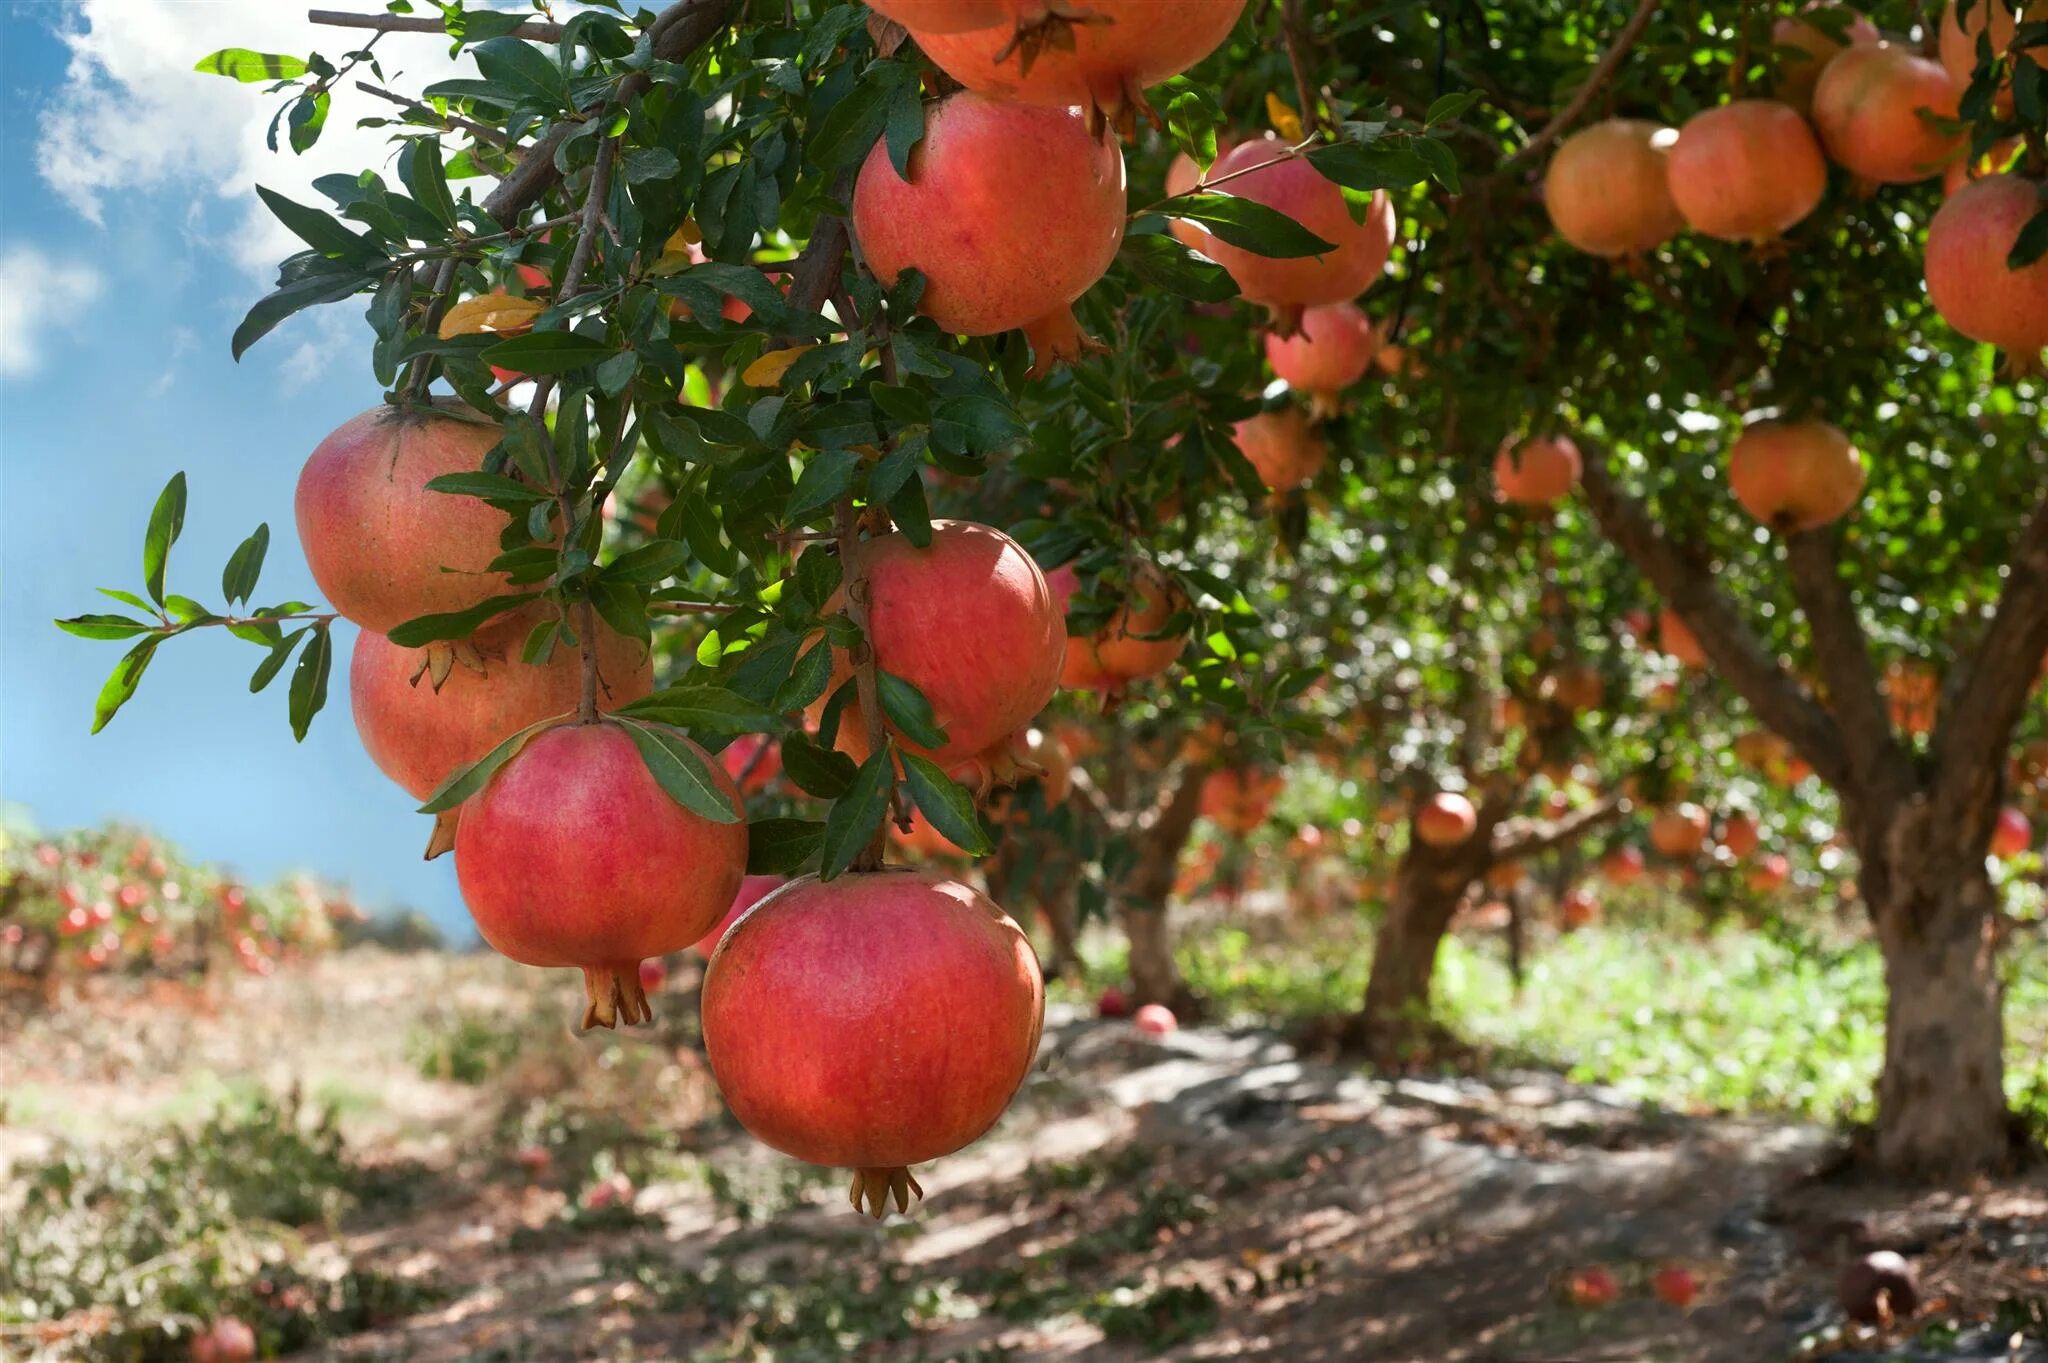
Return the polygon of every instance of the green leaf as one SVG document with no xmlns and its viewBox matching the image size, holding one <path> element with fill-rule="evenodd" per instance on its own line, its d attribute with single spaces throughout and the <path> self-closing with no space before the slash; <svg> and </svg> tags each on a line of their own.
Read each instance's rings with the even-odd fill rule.
<svg viewBox="0 0 2048 1363">
<path fill-rule="evenodd" d="M 626 183 L 634 185 L 674 178 L 681 170 L 681 162 L 674 152 L 658 147 L 640 147 L 628 151 L 623 155 L 621 167 Z"/>
<path fill-rule="evenodd" d="M 288 694 L 288 713 L 295 740 L 303 741 L 313 718 L 325 705 L 332 659 L 332 643 L 328 620 L 314 624 L 308 644 L 300 653 Z"/>
<path fill-rule="evenodd" d="M 831 879 L 846 870 L 880 827 L 890 804 L 891 756 L 888 744 L 864 761 L 844 795 L 836 799 L 827 815 L 821 848 L 821 879 Z"/>
<path fill-rule="evenodd" d="M 915 547 L 922 549 L 931 545 L 932 527 L 922 479 L 910 477 L 886 504 L 898 528 Z"/>
<path fill-rule="evenodd" d="M 493 597 L 465 610 L 419 617 L 401 624 L 388 632 L 389 641 L 401 647 L 420 647 L 436 641 L 465 638 L 486 621 L 538 598 L 540 594 L 530 592 Z"/>
<path fill-rule="evenodd" d="M 573 716 L 571 712 L 541 719 L 507 738 L 476 762 L 451 774 L 418 809 L 419 813 L 432 814 L 456 808 L 482 789 L 496 772 L 514 757 L 534 737 L 546 729 L 557 726 Z"/>
<path fill-rule="evenodd" d="M 614 354 L 614 347 L 602 340 L 566 331 L 544 331 L 511 338 L 484 349 L 478 357 L 485 363 L 528 375 L 559 374 L 597 363 Z"/>
<path fill-rule="evenodd" d="M 647 600 L 641 589 L 633 585 L 599 580 L 590 589 L 590 600 L 597 613 L 608 626 L 620 633 L 652 644 L 652 628 L 647 612 Z"/>
<path fill-rule="evenodd" d="M 1025 428 L 1013 409 L 1004 403 L 981 396 L 957 396 L 944 399 L 936 406 L 931 423 L 931 440 L 941 448 L 953 453 L 989 454 L 1006 448 L 1025 438 Z"/>
<path fill-rule="evenodd" d="M 1306 154 L 1312 166 L 1327 179 L 1346 188 L 1365 191 L 1411 187 L 1428 177 L 1430 169 L 1408 144 L 1429 140 L 1407 137 L 1376 142 L 1369 145 L 1349 142 L 1314 148 Z"/>
<path fill-rule="evenodd" d="M 784 723 L 779 713 L 754 703 L 726 687 L 702 684 L 667 687 L 617 710 L 617 715 L 666 724 L 693 732 L 728 735 L 782 730 Z"/>
<path fill-rule="evenodd" d="M 699 750 L 681 732 L 667 726 L 631 721 L 620 721 L 656 781 L 680 806 L 714 823 L 728 824 L 740 821 L 741 814 L 728 793 L 715 778 Z"/>
<path fill-rule="evenodd" d="M 784 774 L 800 790 L 816 798 L 831 800 L 839 798 L 851 786 L 857 770 L 851 758 L 837 750 L 824 747 L 802 734 L 793 733 L 783 738 L 780 748 Z"/>
<path fill-rule="evenodd" d="M 284 636 L 273 644 L 269 654 L 250 677 L 249 689 L 252 694 L 259 693 L 267 687 L 281 669 L 303 637 L 310 632 L 308 627 L 302 627 Z"/>
<path fill-rule="evenodd" d="M 256 342 L 293 314 L 306 308 L 348 297 L 380 282 L 377 275 L 350 272 L 337 275 L 316 275 L 300 279 L 281 287 L 252 306 L 231 337 L 231 354 L 237 361 Z"/>
<path fill-rule="evenodd" d="M 688 561 L 689 553 L 685 545 L 673 540 L 658 540 L 623 553 L 604 569 L 601 575 L 602 581 L 654 587 L 677 573 Z"/>
<path fill-rule="evenodd" d="M 776 711 L 785 713 L 804 709 L 824 695 L 832 674 L 833 649 L 822 640 L 801 655 L 790 676 L 776 694 L 771 703 Z"/>
<path fill-rule="evenodd" d="M 1269 258 L 1296 258 L 1323 254 L 1334 249 L 1334 245 L 1320 238 L 1283 213 L 1252 200 L 1223 193 L 1195 193 L 1172 198 L 1163 210 L 1176 217 L 1202 222 L 1222 241 Z"/>
<path fill-rule="evenodd" d="M 946 731 L 938 725 L 930 703 L 913 683 L 878 668 L 877 678 L 879 695 L 884 714 L 900 733 L 912 743 L 925 748 L 938 748 L 946 742 Z"/>
<path fill-rule="evenodd" d="M 848 493 L 854 472 L 861 460 L 861 454 L 850 449 L 819 451 L 808 460 L 783 511 L 783 519 L 794 522 L 800 521 L 812 513 L 835 502 Z"/>
<path fill-rule="evenodd" d="M 912 799 L 937 831 L 967 854 L 977 856 L 989 854 L 994 849 L 977 814 L 972 797 L 935 762 L 913 753 L 903 752 L 902 757 L 906 782 Z"/>
<path fill-rule="evenodd" d="M 510 91 L 522 102 L 538 104 L 550 110 L 565 110 L 571 105 L 567 80 L 557 65 L 537 49 L 520 39 L 503 36 L 475 45 L 473 53 L 479 71 L 485 79 Z"/>
<path fill-rule="evenodd" d="M 288 118 L 289 144 L 295 154 L 303 154 L 318 141 L 330 108 L 330 95 L 326 90 L 321 90 L 309 96 L 302 96 L 291 106 Z"/>
<path fill-rule="evenodd" d="M 164 583 L 168 554 L 181 532 L 186 505 L 186 478 L 181 470 L 172 476 L 155 503 L 148 523 L 143 550 L 143 566 L 146 589 L 153 600 L 160 606 L 164 603 Z"/>
<path fill-rule="evenodd" d="M 773 818 L 754 821 L 749 827 L 749 850 L 747 872 L 751 875 L 793 875 L 801 872 L 813 861 L 822 845 L 826 824 L 821 821 L 787 818 Z"/>
<path fill-rule="evenodd" d="M 468 496 L 490 501 L 500 501 L 526 504 L 555 501 L 555 494 L 529 483 L 503 475 L 477 471 L 446 474 L 435 477 L 426 484 L 427 490 L 446 494 Z"/>
<path fill-rule="evenodd" d="M 884 135 L 890 161 L 898 176 L 907 181 L 910 175 L 910 157 L 915 147 L 923 138 L 925 131 L 925 115 L 920 81 L 913 79 L 895 81 L 887 100 L 884 127 Z"/>
<path fill-rule="evenodd" d="M 95 734 L 101 731 L 133 694 L 160 641 L 153 638 L 142 641 L 123 656 L 104 684 L 97 698 L 91 732 Z"/>
<path fill-rule="evenodd" d="M 159 626 L 117 614 L 88 614 L 55 621 L 57 627 L 74 636 L 95 640 L 120 640 L 155 631 Z"/>
<path fill-rule="evenodd" d="M 195 64 L 193 71 L 219 75 L 245 83 L 287 80 L 306 74 L 308 67 L 302 59 L 289 55 L 261 53 L 245 48 L 229 47 L 211 53 Z"/>
<path fill-rule="evenodd" d="M 707 499 L 694 492 L 686 491 L 678 496 L 663 516 L 664 521 L 674 514 L 694 556 L 714 573 L 730 578 L 738 571 L 739 561 L 736 550 L 721 538 L 717 512 Z"/>
<path fill-rule="evenodd" d="M 796 587 L 803 599 L 815 610 L 822 611 L 842 582 L 842 570 L 837 554 L 813 551 L 802 554 L 796 562 L 794 575 Z"/>
<path fill-rule="evenodd" d="M 141 597 L 133 593 L 117 589 L 98 588 L 99 593 L 125 605 L 145 611 L 151 610 L 151 605 Z"/>
<path fill-rule="evenodd" d="M 457 223 L 456 205 L 447 184 L 437 139 L 430 136 L 409 139 L 400 158 L 401 177 L 414 198 L 428 213 L 445 226 L 454 227 Z"/>
<path fill-rule="evenodd" d="M 2048 196 L 2044 196 L 2035 212 L 2018 234 L 2007 258 L 2007 268 L 2014 271 L 2025 269 L 2048 255 Z"/>
<path fill-rule="evenodd" d="M 1431 177 L 1453 194 L 1460 193 L 1460 182 L 1456 158 L 1447 143 L 1431 138 L 1423 137 L 1410 139 L 1410 146 L 1418 158 L 1428 167 Z"/>
<path fill-rule="evenodd" d="M 1126 236 L 1117 258 L 1142 282 L 1175 295 L 1202 302 L 1223 302 L 1238 295 L 1238 286 L 1226 270 L 1189 250 L 1171 237 L 1157 234 Z"/>
<path fill-rule="evenodd" d="M 228 605 L 249 599 L 256 586 L 265 560 L 269 538 L 267 522 L 259 524 L 258 528 L 237 547 L 223 570 L 222 587 Z"/>
<path fill-rule="evenodd" d="M 1433 128 L 1439 124 L 1457 118 L 1479 101 L 1482 92 L 1469 90 L 1441 95 L 1431 103 L 1425 115 L 1425 126 Z"/>
</svg>

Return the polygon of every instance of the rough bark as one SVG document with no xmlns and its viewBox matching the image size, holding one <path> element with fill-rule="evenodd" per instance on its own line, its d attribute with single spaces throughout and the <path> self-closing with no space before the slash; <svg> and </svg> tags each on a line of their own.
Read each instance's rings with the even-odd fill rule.
<svg viewBox="0 0 2048 1363">
<path fill-rule="evenodd" d="M 1348 1044 L 1380 1063 L 1399 1063 L 1427 1043 L 1433 1030 L 1430 1001 L 1435 964 L 1449 925 L 1470 886 L 1484 873 L 1488 860 L 1485 843 L 1476 837 L 1466 845 L 1441 851 L 1415 841 L 1397 869 L 1394 894 L 1375 937 L 1374 954 L 1362 1010 Z"/>
<path fill-rule="evenodd" d="M 1206 765 L 1187 762 L 1135 838 L 1137 856 L 1116 891 L 1119 917 L 1129 943 L 1129 960 L 1134 1004 L 1161 1002 L 1178 1012 L 1193 1011 L 1199 1002 L 1180 975 L 1173 954 L 1168 907 L 1179 861 L 1197 818 Z"/>
</svg>

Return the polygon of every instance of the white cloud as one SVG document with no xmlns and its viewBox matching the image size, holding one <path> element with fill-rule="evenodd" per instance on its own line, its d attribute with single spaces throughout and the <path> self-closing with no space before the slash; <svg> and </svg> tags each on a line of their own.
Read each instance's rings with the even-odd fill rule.
<svg viewBox="0 0 2048 1363">
<path fill-rule="evenodd" d="M 286 97 L 191 69 L 201 57 L 227 46 L 303 56 L 314 49 L 336 62 L 368 34 L 310 25 L 303 5 L 276 0 L 83 0 L 63 36 L 72 53 L 63 84 L 41 114 L 37 170 L 57 195 L 96 225 L 121 211 L 121 195 L 142 190 L 191 191 L 195 213 L 208 198 L 241 205 L 225 248 L 242 267 L 260 276 L 298 244 L 252 196 L 258 182 L 300 202 L 322 203 L 310 182 L 329 172 L 387 166 L 393 153 L 387 129 L 357 129 L 357 118 L 393 111 L 344 81 L 319 142 L 303 157 L 265 147 L 266 129 Z M 388 84 L 414 89 L 457 71 L 442 38 L 391 34 L 376 47 Z"/>
<path fill-rule="evenodd" d="M 171 348 L 165 369 L 153 383 L 148 391 L 151 398 L 160 398 L 167 394 L 175 382 L 178 370 L 177 361 L 197 346 L 198 334 L 186 326 L 173 327 L 171 338 Z"/>
<path fill-rule="evenodd" d="M 71 332 L 79 330 L 79 312 L 104 290 L 104 278 L 89 265 L 54 260 L 33 247 L 17 246 L 0 251 L 0 378 L 21 378 L 39 371 L 44 357 L 42 345 L 47 331 Z"/>
</svg>

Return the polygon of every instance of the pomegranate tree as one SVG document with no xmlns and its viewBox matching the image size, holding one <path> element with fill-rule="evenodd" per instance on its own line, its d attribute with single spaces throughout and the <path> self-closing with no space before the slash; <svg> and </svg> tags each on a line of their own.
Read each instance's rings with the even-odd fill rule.
<svg viewBox="0 0 2048 1363">
<path fill-rule="evenodd" d="M 2021 230 L 2044 205 L 2043 183 L 2007 173 L 1977 179 L 1955 191 L 1934 216 L 1928 228 L 1924 271 L 1930 300 L 1941 316 L 1966 337 L 2005 349 L 2021 367 L 2031 367 L 2048 344 L 2048 255 L 2018 270 L 2011 269 L 2007 259 Z"/>
<path fill-rule="evenodd" d="M 1821 149 L 1805 119 L 1787 105 L 1774 100 L 1744 99 L 1699 113 L 1684 125 L 1669 155 L 1669 187 L 1678 209 L 1692 229 L 1722 240 L 1756 243 L 1778 237 L 1809 215 L 1820 202 L 1826 190 L 1826 168 Z"/>
<path fill-rule="evenodd" d="M 642 726 L 650 741 L 693 762 L 696 778 L 711 787 L 705 803 L 724 812 L 723 820 L 684 808 L 658 781 L 626 728 L 610 721 L 560 726 L 537 734 L 464 805 L 454 846 L 460 892 L 485 940 L 507 957 L 526 965 L 581 968 L 586 986 L 585 1028 L 644 1022 L 651 1016 L 639 978 L 639 962 L 689 947 L 710 932 L 730 907 L 746 870 L 748 835 L 740 796 L 730 777 L 681 732 L 657 724 Z"/>
<path fill-rule="evenodd" d="M 1122 153 L 1112 138 L 1092 132 L 1073 109 L 1013 103 L 968 91 L 954 94 L 927 110 L 924 136 L 910 157 L 908 179 L 898 173 L 885 140 L 877 143 L 862 166 L 854 188 L 851 225 L 870 268 L 887 284 L 912 267 L 926 280 L 918 308 L 946 331 L 983 337 L 1023 327 L 1033 349 L 1035 372 L 1078 357 L 1085 344 L 1071 305 L 1106 272 L 1123 239 L 1126 204 Z"/>
<path fill-rule="evenodd" d="M 1678 134 L 1656 122 L 1631 119 L 1606 119 L 1566 138 L 1552 157 L 1543 180 L 1544 205 L 1558 234 L 1574 247 L 1600 257 L 1635 255 L 1657 249 L 1685 226 L 1667 180 L 1669 152 Z"/>
<path fill-rule="evenodd" d="M 1731 491 L 1746 511 L 1764 524 L 1783 533 L 1811 530 L 1837 520 L 1854 506 L 1862 491 L 1866 475 L 1859 454 L 1842 430 L 1819 420 L 1757 422 L 1746 427 L 1730 449 L 1728 474 Z"/>
<path fill-rule="evenodd" d="M 893 868 L 843 875 L 829 882 L 803 876 L 763 901 L 736 923 L 709 962 L 703 989 L 703 1038 L 713 1074 L 737 1121 L 766 1144 L 809 1163 L 853 1169 L 853 1203 L 880 1218 L 892 1196 L 901 1211 L 921 1192 L 908 1168 L 956 1151 L 989 1130 L 1016 1093 L 1035 1058 L 1043 1021 L 1044 989 L 1037 960 L 1023 931 L 979 891 L 935 874 Z"/>
<path fill-rule="evenodd" d="M 1828 156 L 1862 180 L 1878 183 L 1909 183 L 1935 176 L 1963 149 L 1964 135 L 1946 132 L 1922 115 L 1951 120 L 1957 117 L 1960 91 L 1940 65 L 1899 46 L 1883 43 L 1848 48 L 1827 64 L 1813 95 L 1813 118 Z"/>
</svg>

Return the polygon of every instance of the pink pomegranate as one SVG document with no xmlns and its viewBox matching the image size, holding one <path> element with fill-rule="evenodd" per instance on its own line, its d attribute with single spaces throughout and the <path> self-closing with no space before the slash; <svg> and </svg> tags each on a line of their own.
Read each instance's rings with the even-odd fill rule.
<svg viewBox="0 0 2048 1363">
<path fill-rule="evenodd" d="M 773 736 L 765 734 L 746 734 L 734 739 L 719 755 L 721 764 L 747 794 L 754 794 L 769 788 L 780 774 L 782 766 L 779 746 Z"/>
<path fill-rule="evenodd" d="M 1140 560 L 1130 573 L 1125 602 L 1102 628 L 1090 636 L 1067 636 L 1059 686 L 1117 692 L 1134 682 L 1164 674 L 1178 659 L 1186 642 L 1181 635 L 1154 639 L 1188 602 L 1175 581 L 1149 561 Z M 1046 576 L 1062 618 L 1079 582 L 1073 565 L 1065 565 Z"/>
<path fill-rule="evenodd" d="M 1553 155 L 1544 177 L 1544 204 L 1558 235 L 1577 249 L 1602 257 L 1635 255 L 1657 249 L 1684 226 L 1667 181 L 1667 157 L 1678 133 L 1655 122 L 1608 118 L 1566 138 Z"/>
<path fill-rule="evenodd" d="M 708 960 L 731 927 L 745 912 L 787 882 L 785 877 L 770 875 L 747 875 L 742 880 L 730 907 L 718 924 L 694 944 L 692 949 Z"/>
<path fill-rule="evenodd" d="M 427 491 L 426 482 L 443 474 L 477 471 L 502 434 L 496 420 L 469 415 L 456 403 L 438 403 L 430 408 L 378 407 L 351 420 L 322 440 L 300 474 L 295 500 L 298 534 L 315 581 L 337 611 L 366 629 L 382 633 L 418 616 L 458 611 L 508 589 L 504 576 L 485 571 L 498 554 L 507 518 L 478 499 Z"/>
<path fill-rule="evenodd" d="M 1807 12 L 1821 11 L 1845 22 L 1839 27 L 1825 28 L 1800 16 L 1779 18 L 1772 27 L 1772 45 L 1777 51 L 1777 72 L 1774 87 L 1775 97 L 1804 115 L 1810 109 L 1815 86 L 1827 64 L 1849 45 L 1871 45 L 1882 41 L 1881 31 L 1865 17 L 1844 5 L 1811 3 L 1804 7 Z M 1838 31 L 1848 40 L 1847 44 L 1833 36 Z"/>
<path fill-rule="evenodd" d="M 968 88 L 1002 100 L 1064 108 L 1078 105 L 1092 116 L 1127 124 L 1131 111 L 1145 108 L 1142 90 L 1185 71 L 1221 45 L 1245 7 L 1245 0 L 1177 0 L 1165 7 L 1157 0 L 1090 0 L 1084 5 L 1034 3 L 1017 5 L 1025 22 L 1050 12 L 1051 17 L 1038 25 L 1003 23 L 971 32 L 940 33 L 911 27 L 922 51 L 947 74 Z"/>
<path fill-rule="evenodd" d="M 1178 1030 L 1178 1020 L 1174 1013 L 1165 1005 L 1158 1003 L 1147 1003 L 1138 1008 L 1133 1018 L 1134 1025 L 1141 1034 L 1157 1039 L 1170 1035 Z"/>
<path fill-rule="evenodd" d="M 1104 1019 L 1121 1019 L 1129 1016 L 1131 1011 L 1127 995 L 1121 989 L 1114 986 L 1108 986 L 1101 991 L 1097 1001 L 1097 1016 Z"/>
<path fill-rule="evenodd" d="M 1201 814 L 1227 832 L 1241 836 L 1254 832 L 1264 823 L 1274 800 L 1284 787 L 1284 779 L 1277 773 L 1250 767 L 1230 767 L 1213 770 L 1204 779 L 1200 806 Z"/>
<path fill-rule="evenodd" d="M 614 722 L 556 727 L 537 735 L 464 806 L 454 845 L 460 890 L 484 940 L 515 961 L 534 966 L 574 966 L 583 969 L 588 1001 L 584 1027 L 644 1022 L 651 1016 L 637 975 L 640 960 L 677 951 L 703 937 L 727 911 L 739 887 L 747 861 L 747 833 L 739 793 L 722 769 L 678 731 L 651 725 L 669 741 L 695 753 L 733 813 L 733 822 L 719 823 L 684 809 L 653 778 L 629 734 Z"/>
<path fill-rule="evenodd" d="M 1439 791 L 1428 798 L 1417 812 L 1414 821 L 1415 833 L 1422 843 L 1441 849 L 1456 846 L 1473 836 L 1476 830 L 1477 812 L 1469 798 L 1457 792 Z"/>
<path fill-rule="evenodd" d="M 1701 1286 L 1698 1277 L 1684 1266 L 1668 1265 L 1658 1269 L 1651 1277 L 1652 1292 L 1661 1302 L 1680 1310 L 1688 1310 L 1699 1295 Z"/>
<path fill-rule="evenodd" d="M 2001 809 L 1996 819 L 1990 845 L 1991 856 L 2008 859 L 2027 851 L 2032 841 L 2031 824 L 2024 813 L 2016 807 L 2006 806 Z"/>
<path fill-rule="evenodd" d="M 1739 503 L 1760 522 L 1783 533 L 1812 530 L 1838 520 L 1856 504 L 1865 483 L 1865 472 L 1859 454 L 1843 432 L 1825 421 L 1803 420 L 1786 422 L 1768 421 L 1747 425 L 1729 452 L 1729 487 Z"/>
<path fill-rule="evenodd" d="M 1825 194 L 1827 172 L 1821 149 L 1805 119 L 1789 106 L 1774 100 L 1744 99 L 1697 114 L 1684 125 L 1669 155 L 1669 181 L 1672 197 L 1685 221 L 1695 230 L 1724 241 L 1759 242 L 1778 237 L 1809 215 Z"/>
<path fill-rule="evenodd" d="M 258 1342 L 253 1329 L 246 1323 L 236 1317 L 223 1317 L 193 1339 L 191 1349 L 192 1363 L 252 1363 L 257 1358 Z"/>
<path fill-rule="evenodd" d="M 1271 331 L 1265 337 L 1266 356 L 1276 375 L 1296 390 L 1311 395 L 1321 410 L 1334 410 L 1336 395 L 1365 376 L 1378 347 L 1375 328 L 1361 308 L 1348 301 L 1305 309 L 1299 331 L 1287 337 Z"/>
<path fill-rule="evenodd" d="M 668 977 L 668 966 L 660 957 L 651 957 L 640 961 L 638 969 L 638 978 L 643 993 L 650 995 L 658 993 L 666 984 Z"/>
<path fill-rule="evenodd" d="M 1006 534 L 976 522 L 935 522 L 929 547 L 919 549 L 900 533 L 881 535 L 859 545 L 855 567 L 869 576 L 869 638 L 880 668 L 919 687 L 947 741 L 935 750 L 904 744 L 949 768 L 998 746 L 1030 721 L 1055 694 L 1066 646 L 1064 623 L 1052 592 L 1034 560 Z M 838 732 L 838 747 L 861 760 L 868 753 L 866 727 L 857 702 L 844 711 Z M 839 678 L 852 675 L 843 655 L 835 662 Z"/>
<path fill-rule="evenodd" d="M 1922 117 L 1922 110 L 1948 120 L 1957 118 L 1960 91 L 1940 65 L 1921 57 L 1908 48 L 1883 43 L 1849 48 L 1829 62 L 1814 92 L 1813 119 L 1829 157 L 1861 179 L 1878 183 L 1909 183 L 1935 176 L 1964 146 L 1964 135 L 1945 133 Z"/>
<path fill-rule="evenodd" d="M 1966 337 L 2007 350 L 2020 368 L 2031 368 L 2048 342 L 2048 257 L 2041 257 L 2019 271 L 2008 268 L 2006 259 L 2020 231 L 2044 203 L 2044 185 L 2009 173 L 1981 178 L 1958 189 L 1935 214 L 1928 229 L 1924 271 L 1931 303 L 1947 322 Z"/>
<path fill-rule="evenodd" d="M 736 1119 L 761 1141 L 807 1162 L 854 1169 L 853 1200 L 880 1217 L 891 1194 L 903 1210 L 917 1190 L 907 1168 L 958 1150 L 990 1129 L 1017 1091 L 1037 1054 L 1045 996 L 1038 963 L 1024 932 L 979 891 L 935 874 L 891 868 L 826 881 L 804 876 L 759 904 L 732 928 L 708 965 L 703 991 L 703 1037 L 715 1079 Z"/>
<path fill-rule="evenodd" d="M 1327 458 L 1327 448 L 1321 435 L 1314 429 L 1307 411 L 1291 405 L 1255 414 L 1235 424 L 1233 433 L 1236 446 L 1256 470 L 1270 492 L 1283 493 L 1313 481 L 1321 471 Z"/>
<path fill-rule="evenodd" d="M 1275 260 L 1215 238 L 1203 251 L 1232 274 L 1245 298 L 1273 309 L 1283 330 L 1292 330 L 1307 306 L 1352 301 L 1384 271 L 1397 228 L 1392 205 L 1383 193 L 1375 194 L 1361 224 L 1353 221 L 1338 185 L 1323 177 L 1306 159 L 1288 154 L 1287 145 L 1270 136 L 1241 144 L 1217 161 L 1209 176 L 1217 192 L 1247 199 L 1283 213 L 1334 248 L 1323 255 Z"/>
<path fill-rule="evenodd" d="M 884 142 L 878 142 L 859 172 L 853 196 L 853 228 L 868 265 L 885 284 L 913 266 L 926 277 L 919 309 L 946 331 L 982 336 L 1024 327 L 1034 353 L 1034 374 L 1080 355 L 1085 343 L 1070 306 L 1104 274 L 1122 242 L 1126 209 L 1123 158 L 1114 140 L 1093 134 L 1076 111 L 1003 102 L 968 91 L 950 96 L 927 110 L 925 135 L 911 157 L 909 181 L 897 175 Z"/>
<path fill-rule="evenodd" d="M 1576 445 L 1568 436 L 1536 436 L 1517 444 L 1505 440 L 1496 455 L 1494 475 L 1497 494 L 1502 501 L 1531 506 L 1549 506 L 1566 496 L 1577 486 L 1582 470 L 1582 458 Z"/>
<path fill-rule="evenodd" d="M 1789 860 L 1781 854 L 1771 853 L 1759 858 L 1747 873 L 1746 882 L 1752 891 L 1759 894 L 1768 894 L 1782 887 L 1789 878 L 1791 869 Z"/>
</svg>

